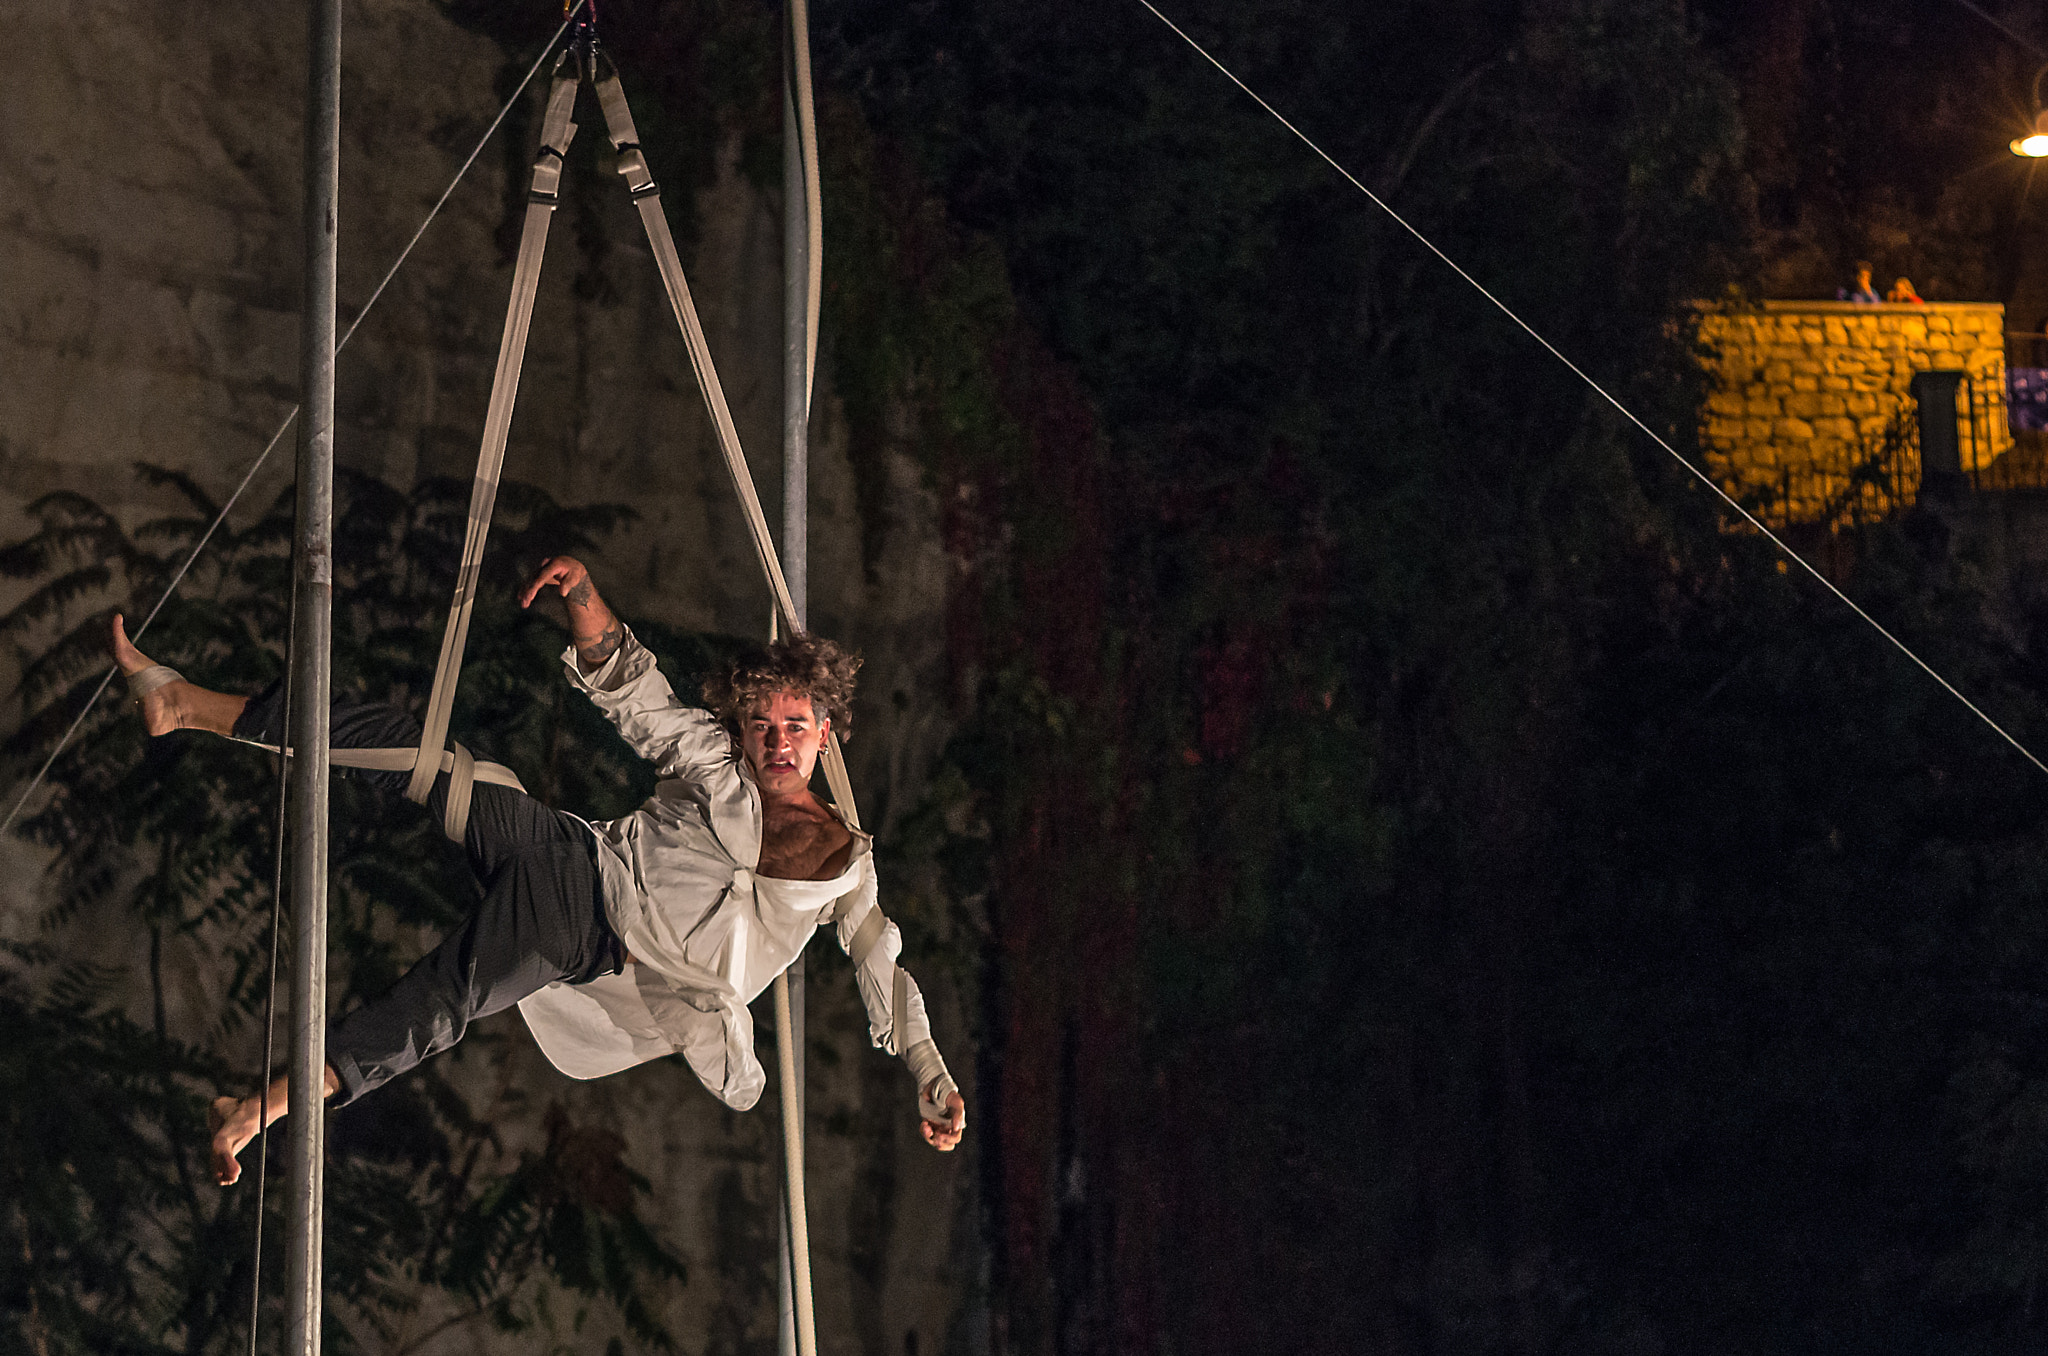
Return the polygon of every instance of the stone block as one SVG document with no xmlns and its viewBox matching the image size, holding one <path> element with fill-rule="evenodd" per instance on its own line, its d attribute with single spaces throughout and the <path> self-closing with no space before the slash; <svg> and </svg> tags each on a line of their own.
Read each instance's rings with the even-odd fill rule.
<svg viewBox="0 0 2048 1356">
<path fill-rule="evenodd" d="M 1950 351 L 1952 346 L 1951 335 L 1938 333 L 1929 333 L 1920 341 L 1920 345 L 1924 351 L 1935 353 L 1946 353 Z"/>
<path fill-rule="evenodd" d="M 1801 344 L 1807 347 L 1817 347 L 1827 342 L 1826 336 L 1823 327 L 1817 324 L 1804 324 L 1798 328 L 1798 339 Z"/>
<path fill-rule="evenodd" d="M 1966 318 L 1962 317 L 1952 317 L 1946 314 L 1937 313 L 1926 316 L 1926 327 L 1929 333 L 1950 333 L 1957 327 L 1957 323 Z"/>
<path fill-rule="evenodd" d="M 1796 375 L 1791 379 L 1790 388 L 1794 395 L 1788 399 L 1788 408 L 1820 389 L 1820 383 L 1818 377 L 1806 375 Z"/>
<path fill-rule="evenodd" d="M 1848 401 L 1856 398 L 1833 393 L 1824 393 L 1819 396 L 1818 413 L 1827 416 L 1838 416 L 1848 412 Z"/>
<path fill-rule="evenodd" d="M 1897 318 L 1896 331 L 1908 343 L 1917 343 L 1926 338 L 1928 332 L 1927 319 L 1920 316 L 1901 316 Z"/>
<path fill-rule="evenodd" d="M 1767 443 L 1772 436 L 1772 421 L 1767 418 L 1751 417 L 1745 421 L 1744 432 L 1745 438 L 1756 443 Z"/>
<path fill-rule="evenodd" d="M 1769 417 L 1777 415 L 1781 410 L 1779 397 L 1766 395 L 1764 396 L 1751 396 L 1745 400 L 1745 412 L 1751 416 Z"/>
<path fill-rule="evenodd" d="M 1859 391 L 1849 395 L 1844 399 L 1842 413 L 1859 416 L 1873 414 L 1879 412 L 1879 403 L 1875 395 Z"/>
<path fill-rule="evenodd" d="M 1846 346 L 1851 342 L 1849 329 L 1840 317 L 1830 317 L 1823 323 L 1823 331 L 1827 344 L 1835 346 Z"/>
<path fill-rule="evenodd" d="M 1787 441 L 1812 441 L 1816 431 L 1814 425 L 1805 419 L 1788 417 L 1777 420 L 1772 427 L 1774 437 Z"/>
<path fill-rule="evenodd" d="M 1762 380 L 1765 385 L 1773 387 L 1784 387 L 1789 386 L 1792 373 L 1792 365 L 1790 360 L 1779 360 L 1768 363 L 1763 369 Z"/>
</svg>

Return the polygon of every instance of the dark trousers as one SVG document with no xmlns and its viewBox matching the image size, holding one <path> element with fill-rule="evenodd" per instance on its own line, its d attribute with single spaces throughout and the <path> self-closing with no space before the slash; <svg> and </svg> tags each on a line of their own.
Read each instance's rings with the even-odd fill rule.
<svg viewBox="0 0 2048 1356">
<path fill-rule="evenodd" d="M 542 805 L 521 791 L 479 782 L 474 787 L 463 847 L 484 894 L 473 912 L 385 994 L 330 1025 L 327 1058 L 342 1084 L 333 1104 L 342 1106 L 460 1040 L 470 1022 L 502 1010 L 555 980 L 579 983 L 622 970 L 626 950 L 606 918 L 592 835 L 581 821 Z M 330 713 L 332 747 L 417 747 L 421 732 L 418 722 L 402 709 L 383 705 L 337 702 Z M 237 738 L 281 745 L 282 690 L 275 687 L 251 701 L 234 728 Z M 354 770 L 353 775 L 401 796 L 410 773 Z M 438 824 L 445 808 L 449 774 L 438 776 L 427 807 Z"/>
</svg>

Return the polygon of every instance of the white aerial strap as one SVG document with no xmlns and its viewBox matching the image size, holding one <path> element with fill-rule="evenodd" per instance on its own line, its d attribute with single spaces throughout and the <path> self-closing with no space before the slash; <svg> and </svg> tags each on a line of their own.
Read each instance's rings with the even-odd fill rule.
<svg viewBox="0 0 2048 1356">
<path fill-rule="evenodd" d="M 578 84 L 574 54 L 566 50 L 558 57 L 543 124 L 541 147 L 533 167 L 525 221 L 472 490 L 463 553 L 418 747 L 401 766 L 412 771 L 407 797 L 424 804 L 440 771 L 451 771 L 449 806 L 443 825 L 450 837 L 460 842 L 467 817 L 473 772 L 477 765 L 464 748 L 443 751 L 460 670 L 518 386 L 549 225 L 558 201 L 563 159 L 577 128 L 572 119 Z"/>
<path fill-rule="evenodd" d="M 472 492 L 462 559 L 419 744 L 411 748 L 333 748 L 328 755 L 332 766 L 412 773 L 406 796 L 425 804 L 440 772 L 450 773 L 450 786 L 443 819 L 444 833 L 455 842 L 463 842 L 475 781 L 525 790 L 515 772 L 500 764 L 478 760 L 458 741 L 444 748 L 523 360 L 549 224 L 558 201 L 563 159 L 576 130 L 572 118 L 579 79 L 573 53 L 565 50 L 557 59 L 543 127 L 541 148 L 534 163 L 523 232 Z M 259 744 L 275 753 L 277 745 Z"/>
<path fill-rule="evenodd" d="M 511 768 L 494 762 L 478 760 L 460 742 L 453 742 L 448 750 L 443 751 L 436 770 L 451 773 L 450 795 L 443 819 L 444 831 L 453 841 L 462 842 L 474 782 L 485 782 L 524 792 L 523 784 Z M 414 767 L 418 752 L 416 748 L 334 748 L 329 749 L 330 766 L 381 771 L 409 771 Z M 257 740 L 238 740 L 273 753 L 289 753 L 277 745 Z"/>
<path fill-rule="evenodd" d="M 659 199 L 659 191 L 648 169 L 616 71 L 600 57 L 602 72 L 595 81 L 610 140 L 618 153 L 617 167 L 632 194 L 717 434 L 718 443 L 782 626 L 792 635 L 802 630 L 753 482 Z M 853 793 L 835 733 L 821 759 L 834 802 L 850 828 L 860 828 Z"/>
<path fill-rule="evenodd" d="M 557 59 L 543 124 L 541 146 L 533 166 L 527 209 L 469 507 L 464 548 L 419 745 L 413 748 L 330 749 L 332 766 L 412 773 L 406 796 L 425 804 L 440 772 L 451 775 L 442 828 L 450 840 L 463 842 L 474 785 L 479 780 L 524 791 L 518 776 L 502 764 L 478 761 L 459 741 L 444 748 L 509 431 L 550 222 L 557 204 L 564 157 L 577 128 L 572 120 L 578 84 L 574 54 L 565 50 Z"/>
<path fill-rule="evenodd" d="M 331 749 L 330 762 L 336 766 L 412 773 L 406 796 L 425 804 L 440 772 L 450 773 L 450 785 L 443 821 L 444 833 L 455 842 L 463 841 L 475 781 L 524 789 L 517 775 L 499 763 L 480 762 L 459 742 L 444 748 L 509 431 L 550 222 L 557 204 L 564 157 L 577 128 L 572 120 L 579 78 L 573 52 L 559 54 L 543 123 L 541 146 L 533 167 L 524 226 L 472 490 L 462 558 L 418 747 L 401 749 Z"/>
<path fill-rule="evenodd" d="M 659 198 L 659 191 L 647 166 L 616 70 L 600 58 L 601 68 L 595 79 L 609 138 L 617 152 L 617 167 L 632 194 L 714 425 L 723 457 L 762 570 L 773 596 L 776 619 L 789 634 L 801 632 L 794 606 L 758 497 Z M 860 829 L 858 813 L 836 732 L 820 757 L 835 804 L 849 828 Z M 908 989 L 908 975 L 897 965 L 892 989 L 898 1022 Z M 878 929 L 886 922 L 877 907 L 865 921 Z"/>
</svg>

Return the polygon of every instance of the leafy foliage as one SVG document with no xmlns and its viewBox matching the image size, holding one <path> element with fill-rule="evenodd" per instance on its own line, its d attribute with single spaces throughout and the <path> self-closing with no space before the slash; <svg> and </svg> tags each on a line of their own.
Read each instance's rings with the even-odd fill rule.
<svg viewBox="0 0 2048 1356">
<path fill-rule="evenodd" d="M 1138 7 L 929 2 L 836 9 L 829 64 L 860 104 L 839 110 L 834 275 L 836 374 L 856 448 L 914 447 L 931 468 L 958 572 L 950 652 L 971 707 L 928 828 L 962 895 L 986 899 L 983 1159 L 1001 1320 L 1018 1351 L 2001 1351 L 2039 1344 L 2043 1146 L 2038 1062 L 2044 786 L 1995 736 L 1749 538 L 1725 534 L 1686 477 Z M 1615 4 L 1235 7 L 1197 2 L 1167 11 L 1676 445 L 1690 447 L 1698 392 L 1680 302 L 1756 284 L 1754 187 L 1737 84 L 1681 7 Z M 1924 513 L 1841 539 L 1836 555 L 1857 596 L 2032 746 L 2043 734 L 2038 628 L 1976 560 L 1967 525 Z"/>
<path fill-rule="evenodd" d="M 206 1173 L 204 1102 L 217 1088 L 251 1083 L 266 988 L 277 772 L 268 754 L 188 732 L 149 741 L 123 703 L 103 700 L 53 767 L 47 796 L 23 830 L 54 853 L 38 943 L 17 948 L 0 988 L 6 1030 L 7 1200 L 0 1277 L 7 1348 L 35 1352 L 222 1352 L 246 1340 L 254 1189 L 219 1192 Z M 658 1291 L 684 1278 L 617 1135 L 548 1109 L 543 1144 L 521 1147 L 470 1108 L 449 1078 L 460 1048 L 336 1120 L 328 1190 L 329 1350 L 406 1349 L 454 1325 L 521 1331 L 544 1321 L 551 1294 L 614 1310 L 643 1349 L 672 1350 Z M 621 813 L 647 793 L 649 776 L 587 704 L 560 701 L 558 630 L 513 603 L 522 570 L 545 553 L 580 547 L 629 516 L 623 508 L 564 509 L 531 485 L 504 484 L 455 723 L 467 741 L 518 768 L 533 791 L 603 813 Z M 22 656 L 27 718 L 7 749 L 18 761 L 41 758 L 102 675 L 108 607 L 155 597 L 217 510 L 200 488 L 177 472 L 141 469 L 183 506 L 128 532 L 83 496 L 60 493 L 33 505 L 41 530 L 0 550 L 0 572 L 37 585 L 0 627 Z M 334 623 L 337 686 L 357 696 L 399 695 L 432 665 L 464 522 L 467 484 L 432 482 L 407 495 L 363 476 L 339 485 Z M 342 1003 L 382 990 L 399 972 L 394 929 L 438 930 L 465 912 L 476 888 L 458 853 L 415 808 L 386 806 L 342 776 L 332 818 L 331 949 Z M 289 578 L 288 503 L 243 529 L 226 527 L 141 642 L 155 656 L 222 690 L 252 691 L 281 673 Z M 683 674 L 710 662 L 717 645 L 656 631 L 649 640 Z M 282 1290 L 280 1215 L 265 1231 L 266 1327 Z M 121 963 L 132 952 L 147 953 L 146 975 Z"/>
</svg>

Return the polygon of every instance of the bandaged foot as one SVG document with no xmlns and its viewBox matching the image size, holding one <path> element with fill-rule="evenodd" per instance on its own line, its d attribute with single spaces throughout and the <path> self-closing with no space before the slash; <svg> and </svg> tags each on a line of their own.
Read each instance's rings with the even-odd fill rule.
<svg viewBox="0 0 2048 1356">
<path fill-rule="evenodd" d="M 123 617 L 116 613 L 111 624 L 109 651 L 128 684 L 130 697 L 141 709 L 148 734 L 153 738 L 179 729 L 201 729 L 224 735 L 230 734 L 248 699 L 209 691 L 191 683 L 174 669 L 154 662 L 128 640 Z"/>
</svg>

